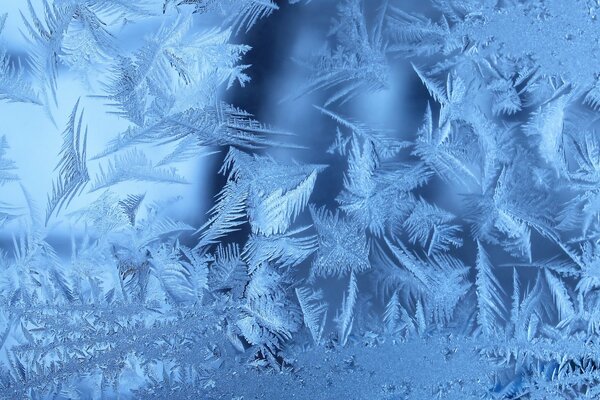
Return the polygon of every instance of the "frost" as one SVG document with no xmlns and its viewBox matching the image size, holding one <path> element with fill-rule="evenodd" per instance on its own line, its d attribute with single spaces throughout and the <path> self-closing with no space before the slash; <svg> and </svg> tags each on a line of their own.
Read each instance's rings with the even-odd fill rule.
<svg viewBox="0 0 600 400">
<path fill-rule="evenodd" d="M 567 399 L 599 397 L 600 312 L 600 146 L 597 136 L 600 104 L 598 3 L 588 0 L 434 0 L 411 4 L 398 0 L 340 0 L 335 2 L 250 0 L 149 0 L 133 4 L 122 0 L 45 0 L 23 3 L 21 27 L 29 42 L 19 55 L 4 40 L 0 45 L 0 96 L 3 118 L 23 131 L 0 133 L 0 398 L 324 398 Z M 328 35 L 315 28 L 308 39 L 321 41 L 311 55 L 295 58 L 295 79 L 263 70 L 262 52 L 248 65 L 254 45 L 270 44 L 260 26 L 290 13 L 331 16 Z M 30 136 L 31 125 L 10 107 L 38 114 L 42 105 L 49 132 L 59 143 L 45 208 L 28 192 L 22 166 L 41 172 L 34 155 L 41 145 Z M 199 179 L 184 168 L 201 156 L 209 157 L 203 168 L 217 187 L 205 216 L 185 218 L 177 188 Z M 257 69 L 281 102 L 275 106 L 250 80 Z M 61 108 L 63 83 L 76 81 L 80 97 L 68 97 L 70 113 Z M 238 106 L 239 93 L 248 93 L 256 110 L 256 116 Z M 8 143 L 30 148 L 32 160 L 20 160 Z M 93 117 L 90 108 L 107 119 L 116 118 L 119 128 Z M 288 62 L 278 49 L 270 49 L 278 66 Z M 0 29 L 19 16 L 1 16 Z M 213 182 L 199 182 L 209 198 Z M 388 105 L 397 94 L 406 103 Z M 415 119 L 403 109 L 420 110 Z"/>
</svg>

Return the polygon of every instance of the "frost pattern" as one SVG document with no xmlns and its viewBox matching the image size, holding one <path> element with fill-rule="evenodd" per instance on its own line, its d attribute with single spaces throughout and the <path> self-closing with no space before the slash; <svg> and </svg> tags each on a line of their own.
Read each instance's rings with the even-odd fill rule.
<svg viewBox="0 0 600 400">
<path fill-rule="evenodd" d="M 252 394 L 252 380 L 264 379 L 265 394 L 288 397 L 274 380 L 294 376 L 298 398 L 316 398 L 303 390 L 321 379 L 314 368 L 329 365 L 336 374 L 339 396 L 358 398 L 403 398 L 576 399 L 600 397 L 598 336 L 600 332 L 600 145 L 596 133 L 600 104 L 598 3 L 588 0 L 431 0 L 425 13 L 416 13 L 403 1 L 338 0 L 326 45 L 306 60 L 296 60 L 305 75 L 305 84 L 281 100 L 290 103 L 305 97 L 316 103 L 311 110 L 330 131 L 328 149 L 310 149 L 318 162 L 305 163 L 298 136 L 258 121 L 251 114 L 226 101 L 225 90 L 250 83 L 252 67 L 243 63 L 251 48 L 239 42 L 267 17 L 276 18 L 282 5 L 270 0 L 149 0 L 135 3 L 119 0 L 41 0 L 38 8 L 28 0 L 21 13 L 30 42 L 24 64 L 0 46 L 0 100 L 43 110 L 56 126 L 60 74 L 73 73 L 96 90 L 88 94 L 105 101 L 106 113 L 119 115 L 128 127 L 112 134 L 103 151 L 88 157 L 88 136 L 92 134 L 79 99 L 58 134 L 63 140 L 45 210 L 22 185 L 24 204 L 0 198 L 0 229 L 12 233 L 12 244 L 0 251 L 0 392 L 3 398 L 222 398 Z M 178 169 L 181 162 L 208 152 L 225 153 L 220 170 L 224 183 L 200 226 L 173 217 L 169 208 L 178 199 L 150 202 L 143 191 L 120 192 L 123 184 L 186 184 L 191 179 Z M 373 126 L 351 116 L 357 99 L 394 89 L 394 69 L 404 62 L 426 98 L 421 126 L 410 134 Z M 6 137 L 0 135 L 0 190 L 20 180 Z M 73 230 L 70 258 L 58 253 L 50 239 L 55 225 L 62 218 L 85 230 Z M 353 352 L 370 368 L 390 354 L 402 354 L 404 364 L 387 366 L 388 383 L 365 373 Z M 136 38 L 132 50 L 121 47 L 117 39 L 133 23 L 154 23 L 153 35 Z M 444 374 L 423 363 L 424 354 L 446 364 Z M 73 209 L 74 200 L 85 195 L 92 199 L 84 208 Z M 166 149 L 161 159 L 153 159 L 149 147 Z M 339 193 L 326 192 L 332 178 L 339 182 Z M 276 152 L 283 147 L 299 157 L 295 161 Z M 377 395 L 368 385 L 371 381 L 382 384 Z M 315 5 L 289 0 L 294 8 Z M 0 16 L 0 33 L 9 17 Z"/>
</svg>

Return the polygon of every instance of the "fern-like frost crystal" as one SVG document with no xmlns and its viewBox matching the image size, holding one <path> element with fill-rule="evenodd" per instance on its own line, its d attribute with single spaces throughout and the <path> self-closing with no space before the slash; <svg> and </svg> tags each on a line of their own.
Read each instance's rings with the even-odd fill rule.
<svg viewBox="0 0 600 400">
<path fill-rule="evenodd" d="M 600 399 L 600 63 L 600 4 L 591 0 L 287 0 L 30 0 L 0 4 L 0 398 L 5 399 L 551 399 Z"/>
</svg>

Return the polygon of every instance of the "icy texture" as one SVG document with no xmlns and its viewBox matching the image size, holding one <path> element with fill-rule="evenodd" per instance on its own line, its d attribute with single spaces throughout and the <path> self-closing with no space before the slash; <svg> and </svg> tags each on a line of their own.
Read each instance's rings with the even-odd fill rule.
<svg viewBox="0 0 600 400">
<path fill-rule="evenodd" d="M 0 397 L 8 399 L 170 398 L 174 399 L 319 398 L 378 399 L 592 399 L 600 397 L 600 142 L 596 132 L 600 102 L 600 6 L 593 0 L 329 0 L 275 2 L 271 0 L 26 0 L 20 12 L 0 16 L 0 33 L 10 19 L 20 26 L 29 43 L 20 54 L 3 38 L 0 49 L 0 112 L 3 120 L 19 124 L 27 141 L 28 157 L 15 157 L 8 133 L 0 131 Z M 284 10 L 319 21 L 331 15 L 328 34 L 314 30 L 319 43 L 311 54 L 295 58 L 288 77 L 266 76 L 279 97 L 261 121 L 235 103 L 247 90 L 254 103 L 265 101 L 252 85 L 253 70 L 262 71 L 266 59 L 247 65 L 254 33 Z M 188 167 L 203 155 L 221 165 L 206 165 L 211 180 L 198 182 L 204 195 L 219 187 L 201 222 L 184 214 L 176 187 L 200 180 Z M 36 197 L 22 179 L 20 166 L 31 165 L 43 175 L 41 135 L 54 135 L 60 142 L 46 199 Z M 384 109 L 395 93 L 419 108 L 419 127 L 407 120 L 394 125 L 364 111 L 372 102 Z M 14 103 L 48 121 L 49 132 L 37 132 L 23 116 L 12 114 Z M 287 122 L 296 114 L 318 122 L 299 131 L 274 127 L 279 115 Z M 78 96 L 65 106 L 66 82 L 77 82 Z M 400 70 L 409 74 L 409 84 L 399 86 Z M 274 51 L 278 66 L 291 61 Z M 275 43 L 275 31 L 261 41 Z"/>
</svg>

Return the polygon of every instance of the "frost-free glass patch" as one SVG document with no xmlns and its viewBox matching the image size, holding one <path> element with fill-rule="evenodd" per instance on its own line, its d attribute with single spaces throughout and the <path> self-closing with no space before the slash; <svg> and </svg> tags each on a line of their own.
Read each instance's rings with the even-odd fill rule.
<svg viewBox="0 0 600 400">
<path fill-rule="evenodd" d="M 600 5 L 594 0 L 17 0 L 0 5 L 0 399 L 450 399 L 600 399 L 600 141 L 598 134 L 600 99 Z"/>
</svg>

